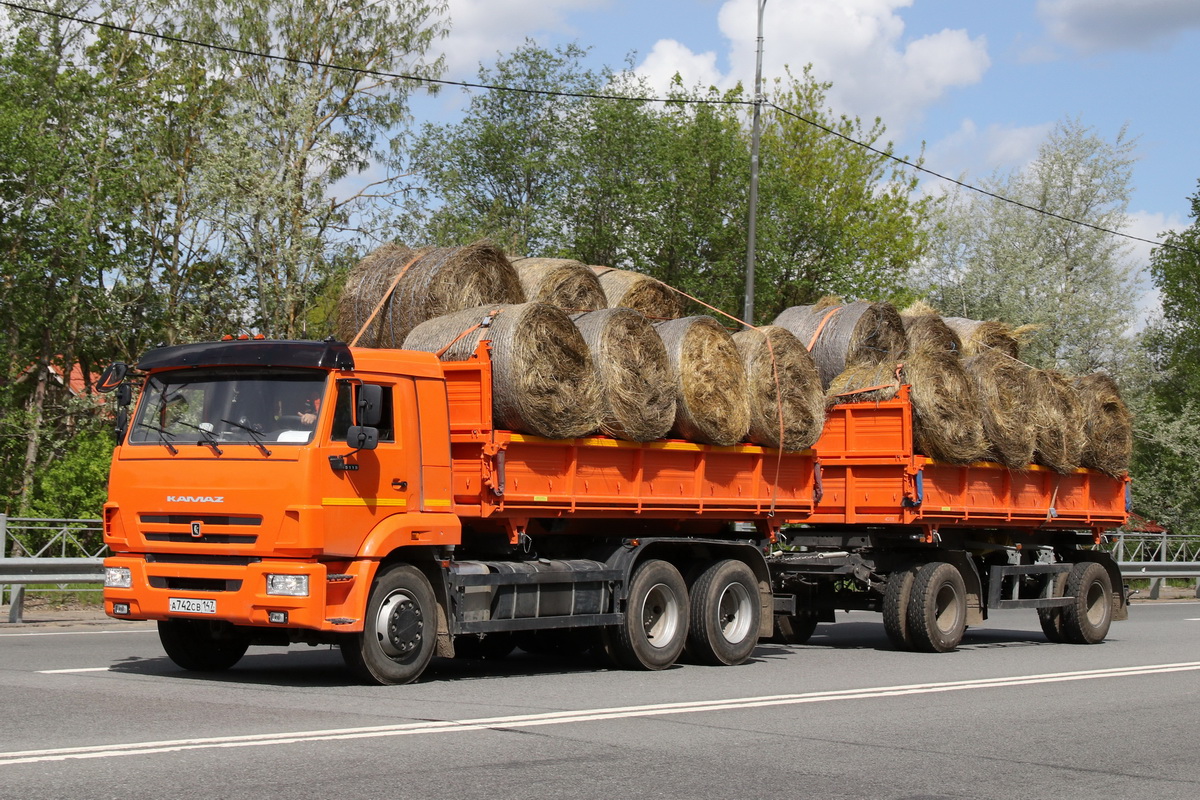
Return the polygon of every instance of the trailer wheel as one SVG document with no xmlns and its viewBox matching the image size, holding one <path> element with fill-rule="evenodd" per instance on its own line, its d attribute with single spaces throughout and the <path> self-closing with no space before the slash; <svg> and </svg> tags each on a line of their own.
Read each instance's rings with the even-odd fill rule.
<svg viewBox="0 0 1200 800">
<path fill-rule="evenodd" d="M 246 632 L 226 623 L 217 623 L 206 620 L 173 619 L 157 622 L 160 641 L 169 658 L 181 668 L 192 671 L 209 672 L 223 671 L 235 665 L 245 653 L 250 643 L 250 637 Z"/>
<path fill-rule="evenodd" d="M 395 565 L 378 575 L 371 590 L 362 633 L 348 635 L 341 645 L 342 655 L 347 665 L 361 680 L 382 685 L 410 683 L 420 677 L 436 650 L 436 602 L 429 581 L 417 568 L 407 565 Z"/>
<path fill-rule="evenodd" d="M 913 568 L 896 571 L 889 575 L 883 597 L 882 610 L 885 631 L 891 643 L 897 650 L 908 651 L 913 650 L 913 640 L 908 628 L 907 617 L 911 592 L 917 569 Z"/>
<path fill-rule="evenodd" d="M 954 650 L 960 642 L 965 631 L 966 611 L 966 593 L 964 581 L 957 568 L 947 562 L 932 562 L 921 567 L 917 570 L 910 593 L 906 622 L 908 631 L 915 649 L 927 652 L 948 652 Z"/>
<path fill-rule="evenodd" d="M 679 658 L 687 639 L 689 611 L 688 594 L 682 576 L 672 564 L 660 560 L 649 560 L 640 565 L 634 572 L 629 586 L 625 617 L 622 623 L 604 629 L 606 651 L 618 665 L 630 669 L 658 670 L 668 667 Z"/>
<path fill-rule="evenodd" d="M 1037 612 L 1042 631 L 1051 643 L 1063 643 L 1068 640 L 1064 628 L 1064 608 L 1060 606 L 1048 608 L 1038 608 Z M 1055 577 L 1053 597 L 1064 597 L 1068 577 L 1067 573 L 1061 573 Z"/>
<path fill-rule="evenodd" d="M 1067 640 L 1077 644 L 1097 644 L 1105 639 L 1112 620 L 1112 586 L 1107 570 L 1097 562 L 1081 562 L 1075 564 L 1068 576 L 1066 590 L 1074 599 L 1073 603 L 1062 608 L 1062 628 Z"/>
<path fill-rule="evenodd" d="M 688 649 L 699 662 L 714 665 L 733 665 L 742 663 L 749 658 L 757 643 L 761 611 L 757 579 L 749 566 L 741 561 L 729 559 L 712 565 L 697 578 L 690 590 L 690 627 L 688 637 Z"/>
</svg>

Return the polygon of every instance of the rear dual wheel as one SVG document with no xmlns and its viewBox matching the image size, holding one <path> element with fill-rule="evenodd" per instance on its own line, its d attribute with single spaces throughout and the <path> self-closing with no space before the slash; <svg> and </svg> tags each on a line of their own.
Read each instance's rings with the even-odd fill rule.
<svg viewBox="0 0 1200 800">
<path fill-rule="evenodd" d="M 700 662 L 713 665 L 734 665 L 742 663 L 749 658 L 757 644 L 761 610 L 757 580 L 752 569 L 742 561 L 729 559 L 721 561 L 707 568 L 692 584 L 690 594 L 690 628 L 688 638 L 688 648 L 692 656 Z"/>
<path fill-rule="evenodd" d="M 628 588 L 625 618 L 622 623 L 604 629 L 604 648 L 618 666 L 633 669 L 659 670 L 670 666 L 678 659 L 686 643 L 689 627 L 689 605 L 687 588 L 678 570 L 670 563 L 660 560 L 648 560 L 635 569 Z"/>
<path fill-rule="evenodd" d="M 1077 644 L 1098 644 L 1106 638 L 1112 619 L 1112 602 L 1113 595 L 1111 579 L 1103 565 L 1095 562 L 1081 562 L 1075 564 L 1067 577 L 1066 593 L 1074 598 L 1072 604 L 1061 608 L 1062 630 L 1066 641 Z"/>
</svg>

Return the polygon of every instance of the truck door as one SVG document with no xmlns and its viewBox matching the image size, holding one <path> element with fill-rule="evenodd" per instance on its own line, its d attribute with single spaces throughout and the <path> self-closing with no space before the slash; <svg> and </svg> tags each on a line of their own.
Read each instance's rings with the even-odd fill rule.
<svg viewBox="0 0 1200 800">
<path fill-rule="evenodd" d="M 398 377 L 385 380 L 366 379 L 362 381 L 338 379 L 334 390 L 332 418 L 326 429 L 330 432 L 323 444 L 323 463 L 316 466 L 323 476 L 318 482 L 322 487 L 321 504 L 324 512 L 326 536 L 325 550 L 327 554 L 352 556 L 357 553 L 365 536 L 384 518 L 418 508 L 420 495 L 420 441 L 408 433 L 412 427 L 403 423 L 406 415 L 415 414 L 415 389 L 411 378 Z M 346 441 L 348 428 L 355 423 L 354 414 L 359 388 L 364 383 L 382 387 L 382 411 L 377 449 L 369 450 L 352 450 Z"/>
</svg>

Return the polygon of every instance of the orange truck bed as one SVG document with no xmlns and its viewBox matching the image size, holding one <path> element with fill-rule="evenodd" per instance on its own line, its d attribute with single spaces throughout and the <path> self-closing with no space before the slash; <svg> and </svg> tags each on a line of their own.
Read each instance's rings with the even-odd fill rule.
<svg viewBox="0 0 1200 800">
<path fill-rule="evenodd" d="M 453 511 L 466 518 L 627 517 L 676 519 L 753 520 L 781 524 L 953 526 L 1108 530 L 1126 520 L 1127 481 L 1082 469 L 1064 475 L 1033 464 L 1024 472 L 987 462 L 968 465 L 939 463 L 914 452 L 912 406 L 905 386 L 893 401 L 842 404 L 831 408 L 823 434 L 812 450 L 789 454 L 754 445 L 720 447 L 670 440 L 639 444 L 602 437 L 553 440 L 492 428 L 490 363 L 483 357 L 443 365 L 448 389 L 453 463 Z"/>
</svg>

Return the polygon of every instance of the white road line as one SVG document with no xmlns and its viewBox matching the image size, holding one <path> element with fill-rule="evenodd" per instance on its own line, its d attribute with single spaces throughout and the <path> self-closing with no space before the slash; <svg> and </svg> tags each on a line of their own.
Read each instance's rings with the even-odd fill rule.
<svg viewBox="0 0 1200 800">
<path fill-rule="evenodd" d="M 97 635 L 157 633 L 157 628 L 146 628 L 142 629 L 103 630 L 93 631 L 61 631 L 39 632 L 11 633 L 0 633 L 0 638 L 21 637 L 56 636 L 77 635 Z"/>
<path fill-rule="evenodd" d="M 554 712 L 503 717 L 422 722 L 397 725 L 144 742 L 0 753 L 0 767 L 7 765 L 137 755 L 147 755 L 207 749 L 253 747 L 314 742 L 521 728 L 595 721 L 804 704 L 1023 686 L 1063 682 L 1200 671 L 1200 662 L 1178 663 L 961 681 L 904 685 L 782 695 Z"/>
<path fill-rule="evenodd" d="M 68 674 L 77 673 L 100 672 L 106 672 L 110 670 L 110 667 L 94 667 L 90 668 L 75 668 L 67 669 L 45 670 L 39 670 L 38 674 Z"/>
</svg>

